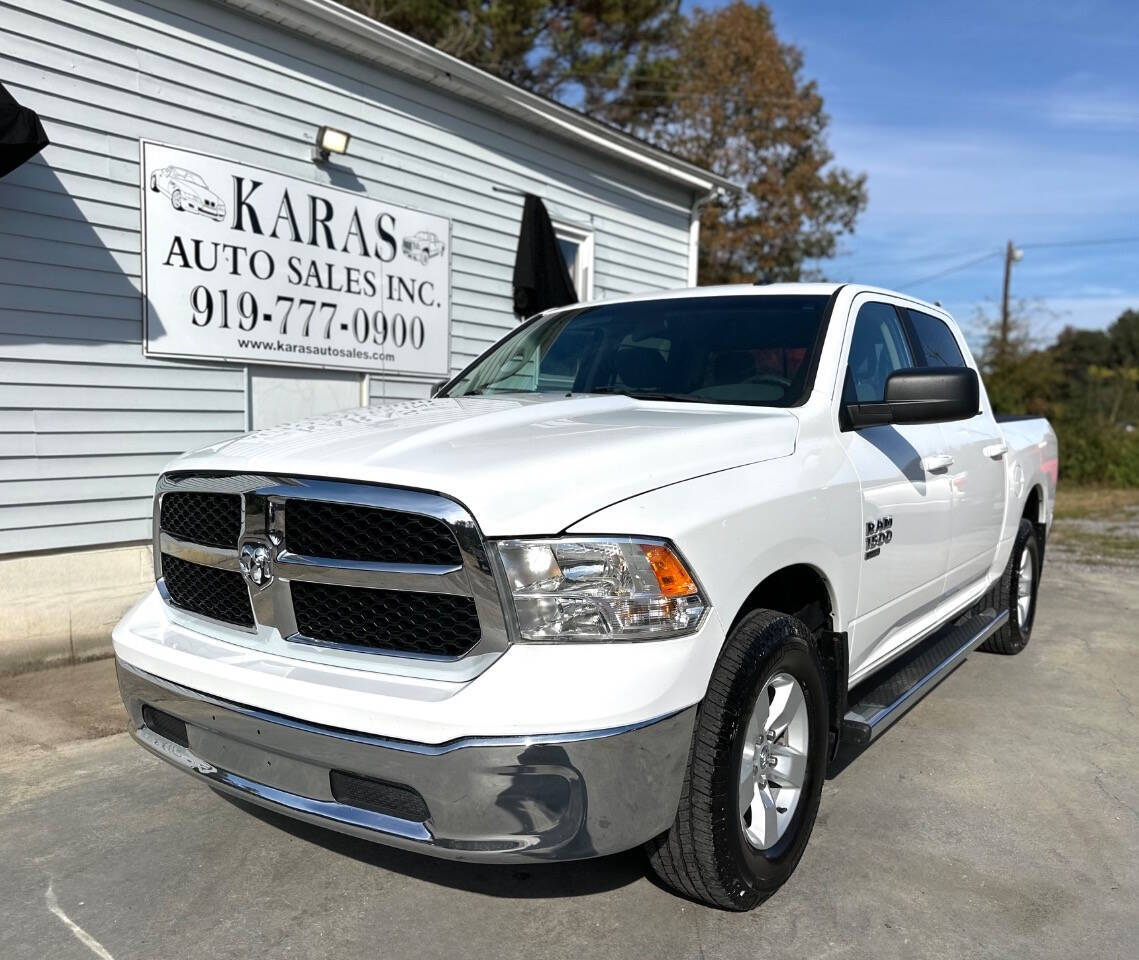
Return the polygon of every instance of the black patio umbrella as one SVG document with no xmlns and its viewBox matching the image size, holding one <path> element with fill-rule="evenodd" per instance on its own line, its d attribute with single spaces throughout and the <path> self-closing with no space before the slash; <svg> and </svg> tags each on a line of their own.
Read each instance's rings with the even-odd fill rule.
<svg viewBox="0 0 1139 960">
<path fill-rule="evenodd" d="M 0 177 L 7 175 L 48 145 L 49 141 L 37 114 L 30 109 L 19 105 L 0 83 Z"/>
<path fill-rule="evenodd" d="M 513 276 L 514 312 L 520 318 L 534 315 L 548 309 L 578 302 L 578 297 L 558 246 L 556 234 L 545 206 L 540 198 L 526 193 Z"/>
</svg>

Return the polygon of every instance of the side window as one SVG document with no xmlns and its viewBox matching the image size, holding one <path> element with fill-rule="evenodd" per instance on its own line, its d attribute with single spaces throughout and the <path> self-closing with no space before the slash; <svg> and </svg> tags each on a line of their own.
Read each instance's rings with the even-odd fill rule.
<svg viewBox="0 0 1139 960">
<path fill-rule="evenodd" d="M 923 366 L 932 367 L 963 367 L 967 365 L 952 332 L 946 323 L 934 316 L 914 310 L 907 310 L 919 351 L 922 355 Z"/>
<path fill-rule="evenodd" d="M 915 366 L 896 309 L 888 303 L 869 302 L 861 307 L 857 316 L 849 353 L 844 395 L 845 403 L 870 403 L 883 401 L 887 377 L 894 371 Z"/>
</svg>

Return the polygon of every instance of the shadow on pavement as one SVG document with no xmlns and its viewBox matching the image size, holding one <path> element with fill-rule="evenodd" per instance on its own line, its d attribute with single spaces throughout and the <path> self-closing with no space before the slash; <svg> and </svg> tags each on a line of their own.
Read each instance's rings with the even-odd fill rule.
<svg viewBox="0 0 1139 960">
<path fill-rule="evenodd" d="M 647 872 L 644 854 L 638 848 L 621 854 L 593 859 L 555 863 L 486 864 L 451 861 L 373 843 L 285 816 L 215 790 L 215 795 L 257 818 L 302 840 L 363 863 L 429 883 L 494 897 L 547 899 L 591 895 L 625 887 L 645 877 Z"/>
</svg>

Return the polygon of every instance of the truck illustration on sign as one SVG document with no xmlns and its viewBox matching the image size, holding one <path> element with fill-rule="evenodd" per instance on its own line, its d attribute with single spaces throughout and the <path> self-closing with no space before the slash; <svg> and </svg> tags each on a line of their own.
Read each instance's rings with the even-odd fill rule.
<svg viewBox="0 0 1139 960">
<path fill-rule="evenodd" d="M 226 206 L 219 196 L 210 190 L 201 176 L 192 171 L 174 166 L 168 166 L 152 172 L 150 179 L 150 187 L 152 191 L 161 193 L 168 197 L 176 210 L 194 212 L 220 222 L 225 217 Z"/>
<path fill-rule="evenodd" d="M 417 261 L 425 266 L 430 259 L 443 254 L 445 245 L 434 232 L 427 230 L 422 230 L 403 238 L 402 245 L 403 253 L 408 257 Z"/>
</svg>

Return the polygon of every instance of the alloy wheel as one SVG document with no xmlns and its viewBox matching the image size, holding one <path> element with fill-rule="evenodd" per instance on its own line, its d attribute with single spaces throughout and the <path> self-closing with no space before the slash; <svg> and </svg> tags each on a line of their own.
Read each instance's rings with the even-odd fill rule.
<svg viewBox="0 0 1139 960">
<path fill-rule="evenodd" d="M 767 850 L 777 844 L 787 830 L 801 797 L 808 766 L 809 722 L 806 698 L 799 682 L 788 673 L 778 673 L 766 680 L 759 694 L 746 730 L 741 757 L 738 800 L 741 826 L 750 845 L 760 850 Z"/>
<path fill-rule="evenodd" d="M 1032 555 L 1029 549 L 1022 549 L 1018 569 L 1017 594 L 1017 608 L 1018 626 L 1024 629 L 1030 621 L 1030 616 L 1034 595 L 1035 566 Z"/>
</svg>

